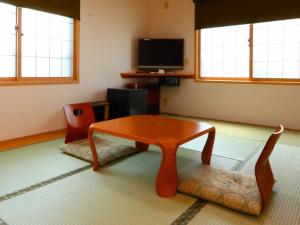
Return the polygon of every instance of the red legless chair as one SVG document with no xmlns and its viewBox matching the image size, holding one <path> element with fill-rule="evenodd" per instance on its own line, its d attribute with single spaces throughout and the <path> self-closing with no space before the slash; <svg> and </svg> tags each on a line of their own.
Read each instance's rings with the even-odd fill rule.
<svg viewBox="0 0 300 225">
<path fill-rule="evenodd" d="M 270 136 L 267 142 L 264 147 L 262 152 L 256 163 L 255 168 L 255 176 L 260 193 L 262 201 L 262 210 L 264 209 L 268 202 L 270 198 L 275 181 L 273 173 L 270 165 L 269 158 L 279 138 L 284 130 L 283 126 L 281 125 L 277 127 L 275 132 Z"/>
<path fill-rule="evenodd" d="M 88 137 L 88 129 L 91 124 L 95 122 L 95 119 L 92 107 L 89 103 L 79 103 L 77 104 L 68 104 L 63 107 L 67 124 L 67 133 L 65 139 L 65 143 L 67 143 L 78 140 L 84 139 Z"/>
</svg>

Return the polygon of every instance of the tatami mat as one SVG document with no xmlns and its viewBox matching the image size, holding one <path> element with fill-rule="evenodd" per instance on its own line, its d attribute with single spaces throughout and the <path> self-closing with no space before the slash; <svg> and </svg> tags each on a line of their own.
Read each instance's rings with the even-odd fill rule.
<svg viewBox="0 0 300 225">
<path fill-rule="evenodd" d="M 155 189 L 155 181 L 161 158 L 160 152 L 156 150 L 152 150 L 147 152 L 138 154 L 130 157 L 94 172 L 91 169 L 46 186 L 5 201 L 0 204 L 0 217 L 6 221 L 9 225 L 74 225 L 97 225 L 101 224 L 106 225 L 162 225 L 171 224 L 180 215 L 195 202 L 196 199 L 182 194 L 177 194 L 175 198 L 162 198 L 157 195 Z M 200 156 L 199 152 L 185 150 L 178 153 L 178 167 L 180 168 L 187 163 L 200 160 Z M 217 157 L 213 157 L 213 162 L 221 167 L 233 167 L 238 161 Z"/>
<path fill-rule="evenodd" d="M 254 151 L 258 150 L 258 147 L 262 145 L 262 141 L 253 140 L 249 139 L 235 137 L 223 135 L 219 135 L 217 134 L 215 138 L 215 141 L 213 150 L 213 154 L 223 157 L 232 158 L 232 159 L 244 161 L 247 157 L 250 154 Z M 203 149 L 207 139 L 207 135 L 204 135 L 190 141 L 180 146 L 181 147 L 193 150 L 200 151 Z"/>
<path fill-rule="evenodd" d="M 242 214 L 211 203 L 207 204 L 201 211 L 189 224 L 192 225 L 237 225 L 241 224 L 248 225 L 300 225 L 300 181 L 299 177 L 300 171 L 300 148 L 286 145 L 278 144 L 271 156 L 270 160 L 275 177 L 277 181 L 274 187 L 272 198 L 268 206 L 261 216 L 257 217 Z M 242 170 L 244 173 L 253 174 L 254 172 L 254 166 L 259 154 L 259 153 L 249 161 Z"/>
<path fill-rule="evenodd" d="M 8 225 L 4 222 L 6 221 L 3 221 L 0 217 L 0 225 Z"/>
<path fill-rule="evenodd" d="M 270 135 L 274 130 L 273 128 L 262 126 L 247 124 L 243 124 L 239 123 L 216 120 L 205 119 L 193 117 L 183 116 L 168 114 L 163 114 L 166 116 L 175 118 L 191 120 L 208 122 L 216 127 L 216 133 L 218 134 L 229 135 L 227 136 L 246 138 L 256 140 L 260 140 L 262 141 L 267 140 Z M 280 138 L 279 143 L 289 145 L 296 146 L 300 147 L 300 131 L 286 129 Z"/>
<path fill-rule="evenodd" d="M 0 196 L 16 191 L 40 182 L 60 175 L 73 170 L 89 165 L 89 163 L 77 159 L 61 153 L 61 151 L 57 147 L 64 143 L 62 139 L 22 147 L 11 151 L 1 152 L 0 157 L 0 179 L 1 183 L 0 188 Z"/>
</svg>

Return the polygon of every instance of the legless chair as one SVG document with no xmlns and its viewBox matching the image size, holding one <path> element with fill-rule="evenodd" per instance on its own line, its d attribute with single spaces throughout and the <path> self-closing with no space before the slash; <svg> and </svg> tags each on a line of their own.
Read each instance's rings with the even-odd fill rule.
<svg viewBox="0 0 300 225">
<path fill-rule="evenodd" d="M 206 165 L 197 164 L 188 166 L 182 169 L 179 173 L 178 191 L 196 196 L 200 198 L 220 204 L 232 209 L 255 215 L 259 215 L 266 206 L 270 198 L 275 181 L 269 160 L 270 155 L 273 150 L 276 143 L 284 129 L 280 124 L 276 130 L 269 138 L 262 151 L 255 165 L 255 177 L 231 171 L 227 171 L 209 166 L 210 162 L 206 162 Z M 212 156 L 210 155 L 203 157 L 206 158 Z"/>
<path fill-rule="evenodd" d="M 284 130 L 283 126 L 281 125 L 276 128 L 276 130 L 270 137 L 265 145 L 263 150 L 259 158 L 256 163 L 255 168 L 255 174 L 256 180 L 260 193 L 262 200 L 262 209 L 264 209 L 268 202 L 270 198 L 275 181 L 273 173 L 270 165 L 269 158 L 274 148 L 277 141 Z"/>
<path fill-rule="evenodd" d="M 79 103 L 77 104 L 68 104 L 64 106 L 64 111 L 66 119 L 67 125 L 67 133 L 65 139 L 65 143 L 67 143 L 78 140 L 84 139 L 88 137 L 88 129 L 91 124 L 95 122 L 95 119 L 92 107 L 89 103 Z"/>
</svg>

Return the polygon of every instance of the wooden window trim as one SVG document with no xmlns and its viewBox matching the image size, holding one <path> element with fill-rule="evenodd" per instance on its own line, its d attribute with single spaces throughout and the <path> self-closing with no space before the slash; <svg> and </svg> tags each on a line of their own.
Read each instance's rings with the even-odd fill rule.
<svg viewBox="0 0 300 225">
<path fill-rule="evenodd" d="M 250 46 L 249 61 L 250 64 L 249 69 L 249 76 L 250 77 L 246 78 L 214 77 L 202 77 L 201 74 L 201 30 L 195 30 L 194 36 L 194 40 L 195 70 L 194 68 L 195 74 L 195 79 L 194 77 L 195 82 L 208 83 L 231 83 L 258 84 L 264 84 L 287 85 L 300 85 L 300 79 L 278 78 L 254 78 L 253 75 L 253 24 L 250 24 L 249 27 L 250 31 L 249 36 L 249 48 Z"/>
<path fill-rule="evenodd" d="M 30 85 L 41 85 L 64 84 L 75 84 L 79 83 L 79 28 L 80 30 L 79 20 L 74 19 L 73 42 L 73 73 L 72 77 L 22 77 L 21 75 L 22 45 L 21 37 L 23 32 L 17 32 L 17 41 L 16 46 L 17 44 L 16 61 L 16 77 L 6 77 L 0 78 L 0 86 L 7 86 Z M 17 11 L 16 16 L 18 29 L 21 29 L 22 25 L 22 11 L 20 7 L 17 7 Z"/>
</svg>

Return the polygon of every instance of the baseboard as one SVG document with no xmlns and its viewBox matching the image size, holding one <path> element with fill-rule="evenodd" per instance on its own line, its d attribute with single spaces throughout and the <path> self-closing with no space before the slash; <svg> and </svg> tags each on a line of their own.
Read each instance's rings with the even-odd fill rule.
<svg viewBox="0 0 300 225">
<path fill-rule="evenodd" d="M 0 152 L 1 152 L 24 146 L 28 145 L 56 139 L 61 138 L 65 136 L 65 129 L 60 130 L 54 131 L 53 131 L 29 136 L 18 138 L 2 141 L 0 141 Z"/>
</svg>

